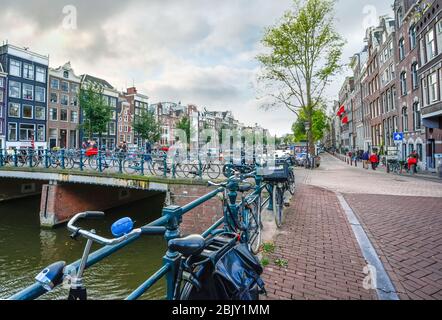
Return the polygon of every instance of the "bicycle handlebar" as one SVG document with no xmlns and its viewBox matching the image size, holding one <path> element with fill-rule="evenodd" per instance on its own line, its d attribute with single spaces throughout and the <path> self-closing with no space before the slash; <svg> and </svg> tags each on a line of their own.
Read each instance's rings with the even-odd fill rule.
<svg viewBox="0 0 442 320">
<path fill-rule="evenodd" d="M 68 223 L 67 228 L 73 233 L 72 237 L 75 238 L 79 236 L 79 235 L 87 239 L 91 240 L 100 244 L 110 246 L 118 244 L 136 235 L 163 235 L 166 231 L 166 227 L 152 227 L 146 226 L 136 229 L 134 229 L 130 232 L 118 238 L 110 239 L 97 235 L 92 232 L 82 229 L 74 225 L 77 221 L 81 219 L 96 218 L 102 218 L 105 214 L 102 212 L 89 211 L 91 212 L 87 212 L 79 213 L 72 218 Z"/>
</svg>

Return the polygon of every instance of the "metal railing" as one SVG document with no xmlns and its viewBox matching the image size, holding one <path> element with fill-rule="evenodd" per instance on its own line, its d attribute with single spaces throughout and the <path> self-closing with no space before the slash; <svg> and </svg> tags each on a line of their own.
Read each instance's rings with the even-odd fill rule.
<svg viewBox="0 0 442 320">
<path fill-rule="evenodd" d="M 163 209 L 162 217 L 146 225 L 145 227 L 165 227 L 166 231 L 164 237 L 166 241 L 180 237 L 180 225 L 183 221 L 183 217 L 189 212 L 225 191 L 225 187 L 219 187 L 211 192 L 182 207 L 178 206 L 170 206 Z M 166 298 L 169 300 L 173 298 L 175 283 L 175 275 L 180 263 L 180 254 L 168 250 L 163 258 L 163 266 L 143 283 L 126 298 L 126 300 L 134 300 L 140 297 L 162 278 L 166 277 Z M 117 252 L 138 239 L 142 235 L 138 234 L 118 244 L 111 246 L 105 246 L 89 255 L 85 267 L 87 269 L 100 262 L 107 257 Z M 39 298 L 48 292 L 39 282 L 35 283 L 10 297 L 8 300 L 31 300 Z M 219 228 L 224 225 L 226 229 L 227 218 L 225 216 L 216 222 L 201 235 L 205 238 L 216 235 L 225 230 Z M 247 196 L 244 201 L 248 202 L 255 197 L 262 194 L 263 190 L 267 188 L 267 184 L 262 184 Z M 81 260 L 78 260 L 64 268 L 66 276 L 66 270 L 73 270 L 78 271 Z M 261 203 L 263 207 L 271 202 L 271 195 Z"/>
<path fill-rule="evenodd" d="M 193 159 L 176 156 L 170 157 L 165 153 L 160 152 L 148 153 L 139 152 L 105 151 L 98 150 L 95 152 L 84 150 L 47 150 L 26 148 L 28 149 L 0 149 L 0 168 L 5 168 L 9 167 L 18 168 L 32 168 L 68 170 L 76 170 L 103 173 L 105 172 L 131 175 L 150 176 L 155 176 L 174 179 L 187 178 L 193 179 L 197 178 L 201 179 L 205 178 L 216 179 L 222 175 L 223 165 L 219 159 L 215 159 L 208 157 Z"/>
</svg>

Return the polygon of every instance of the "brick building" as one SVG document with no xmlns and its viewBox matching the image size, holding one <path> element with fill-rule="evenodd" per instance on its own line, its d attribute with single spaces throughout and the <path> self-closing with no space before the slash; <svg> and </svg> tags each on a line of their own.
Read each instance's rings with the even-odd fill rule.
<svg viewBox="0 0 442 320">
<path fill-rule="evenodd" d="M 48 124 L 48 147 L 51 149 L 55 147 L 71 149 L 75 149 L 79 148 L 79 118 L 80 114 L 79 97 L 79 93 L 81 81 L 81 77 L 77 76 L 72 68 L 69 62 L 55 69 L 49 68 L 49 86 L 48 99 L 49 103 Z"/>
<path fill-rule="evenodd" d="M 89 75 L 81 75 L 81 87 L 87 87 L 87 85 L 91 84 L 100 86 L 103 90 L 103 97 L 105 101 L 109 106 L 112 110 L 112 114 L 111 119 L 108 124 L 106 132 L 102 133 L 102 138 L 101 145 L 107 149 L 112 150 L 116 148 L 117 138 L 117 108 L 119 93 L 110 83 L 105 80 Z M 80 132 L 81 137 L 80 138 L 82 141 L 88 139 L 85 137 L 83 132 Z M 92 139 L 98 140 L 98 135 L 94 134 Z M 80 121 L 83 122 L 82 114 L 80 114 Z"/>
<path fill-rule="evenodd" d="M 22 48 L 8 44 L 6 44 L 0 47 L 0 63 L 8 74 L 8 78 L 6 92 L 7 112 L 6 117 L 6 148 L 28 148 L 32 146 L 38 149 L 42 149 L 46 148 L 47 141 L 46 136 L 47 114 L 47 98 L 49 57 L 31 51 L 27 48 Z"/>
<path fill-rule="evenodd" d="M 136 118 L 141 116 L 143 112 L 147 111 L 149 108 L 149 96 L 139 93 L 136 87 L 130 87 L 132 88 L 127 88 L 126 92 L 122 94 L 122 95 L 129 105 L 130 107 L 130 113 L 132 116 L 132 122 L 136 121 Z M 126 132 L 124 134 L 130 137 L 131 143 L 127 139 L 128 144 L 132 144 L 133 146 L 142 147 L 144 142 L 135 132 L 131 131 L 131 135 Z M 128 125 L 130 131 L 132 126 L 130 122 Z M 122 119 L 125 120 L 126 118 Z"/>
<path fill-rule="evenodd" d="M 6 138 L 6 95 L 7 79 L 7 75 L 4 71 L 2 64 L 0 62 L 0 149 L 4 149 L 5 148 Z"/>
<path fill-rule="evenodd" d="M 429 3 L 424 1 L 419 5 L 417 10 L 416 33 L 417 42 L 419 47 L 419 64 L 418 77 L 421 87 L 421 99 L 422 103 L 421 114 L 425 128 L 427 137 L 425 150 L 427 166 L 430 170 L 436 170 L 436 155 L 442 155 L 442 91 L 441 93 L 442 83 L 442 0 L 437 0 Z"/>
</svg>

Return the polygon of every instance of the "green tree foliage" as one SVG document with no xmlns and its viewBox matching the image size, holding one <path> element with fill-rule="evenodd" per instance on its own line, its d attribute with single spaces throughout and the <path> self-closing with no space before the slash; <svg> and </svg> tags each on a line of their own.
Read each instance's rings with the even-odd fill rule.
<svg viewBox="0 0 442 320">
<path fill-rule="evenodd" d="M 311 135 L 313 139 L 313 144 L 323 139 L 328 126 L 328 121 L 326 113 L 323 108 L 318 108 L 313 111 Z M 303 110 L 301 110 L 298 119 L 295 123 L 292 128 L 294 134 L 294 138 L 295 142 L 307 141 L 307 133 L 305 127 L 305 123 L 308 122 L 307 116 Z"/>
<path fill-rule="evenodd" d="M 187 144 L 190 144 L 191 134 L 191 122 L 189 117 L 187 116 L 183 116 L 180 121 L 177 123 L 176 128 L 182 130 L 186 133 L 187 140 Z"/>
<path fill-rule="evenodd" d="M 83 121 L 78 127 L 84 131 L 86 136 L 91 140 L 94 134 L 98 134 L 99 138 L 99 143 L 101 144 L 102 133 L 108 131 L 108 125 L 112 117 L 112 110 L 105 98 L 103 94 L 103 89 L 101 86 L 94 84 L 88 84 L 80 90 L 79 99 L 83 114 Z"/>
<path fill-rule="evenodd" d="M 332 79 L 342 68 L 340 64 L 342 49 L 345 42 L 335 30 L 334 23 L 334 0 L 305 0 L 294 2 L 294 9 L 285 13 L 280 22 L 276 25 L 267 29 L 262 42 L 268 52 L 257 57 L 261 64 L 262 70 L 259 80 L 266 85 L 266 89 L 275 102 L 271 106 L 278 107 L 283 106 L 297 115 L 303 110 L 306 120 L 315 128 L 313 117 L 316 109 L 320 108 L 323 101 L 323 94 L 325 89 L 330 83 Z M 310 145 L 314 148 L 313 135 L 309 135 Z"/>
<path fill-rule="evenodd" d="M 143 140 L 147 140 L 151 143 L 154 143 L 160 140 L 161 136 L 161 127 L 159 123 L 156 118 L 154 110 L 147 110 L 149 111 L 144 110 L 140 116 L 135 119 L 133 126 L 134 132 L 140 136 Z"/>
</svg>

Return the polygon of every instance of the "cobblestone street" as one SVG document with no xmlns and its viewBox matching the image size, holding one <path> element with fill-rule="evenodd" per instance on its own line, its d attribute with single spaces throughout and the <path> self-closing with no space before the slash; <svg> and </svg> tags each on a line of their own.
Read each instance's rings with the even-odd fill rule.
<svg viewBox="0 0 442 320">
<path fill-rule="evenodd" d="M 265 275 L 270 299 L 378 299 L 377 290 L 365 290 L 362 283 L 366 277 L 364 267 L 368 265 L 347 217 L 336 195 L 342 194 L 362 226 L 394 287 L 395 292 L 400 299 L 442 299 L 442 183 L 410 177 L 395 176 L 352 167 L 329 155 L 323 155 L 321 168 L 311 171 L 300 168 L 295 171 L 298 184 L 297 192 L 287 213 L 286 225 L 274 237 L 276 249 L 270 258 L 270 265 L 266 268 Z M 287 261 L 287 267 L 279 267 L 275 262 L 278 258 Z"/>
</svg>

